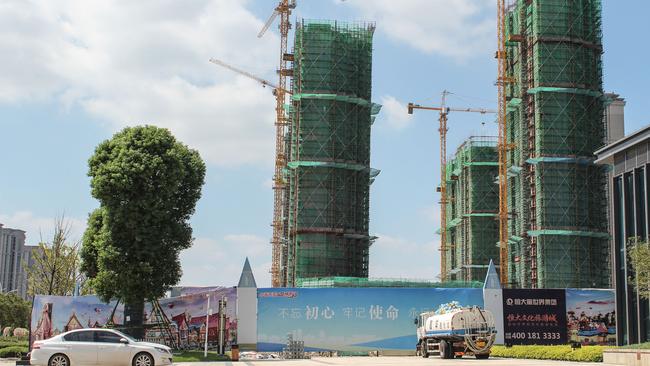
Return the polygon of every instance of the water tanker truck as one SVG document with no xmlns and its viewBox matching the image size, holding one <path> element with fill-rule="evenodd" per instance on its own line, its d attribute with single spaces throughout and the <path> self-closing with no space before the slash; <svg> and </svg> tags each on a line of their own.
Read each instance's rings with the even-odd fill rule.
<svg viewBox="0 0 650 366">
<path fill-rule="evenodd" d="M 491 348 L 495 341 L 496 333 L 494 318 L 490 312 L 475 306 L 471 307 L 461 307 L 456 303 L 444 304 L 437 311 L 423 312 L 415 320 L 418 341 L 415 352 L 425 358 L 437 354 L 444 359 L 459 358 L 465 355 L 473 355 L 478 359 L 485 359 L 489 357 Z"/>
</svg>

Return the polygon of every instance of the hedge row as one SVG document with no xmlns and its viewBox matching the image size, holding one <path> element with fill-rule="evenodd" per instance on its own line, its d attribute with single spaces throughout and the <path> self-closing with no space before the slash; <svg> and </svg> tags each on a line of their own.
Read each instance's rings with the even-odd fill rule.
<svg viewBox="0 0 650 366">
<path fill-rule="evenodd" d="M 645 342 L 647 343 L 636 344 L 628 345 L 619 347 L 619 348 L 630 349 L 650 349 L 650 342 Z"/>
<path fill-rule="evenodd" d="M 25 340 L 8 340 L 0 338 L 0 349 L 11 346 L 28 346 L 28 342 Z"/>
<path fill-rule="evenodd" d="M 29 352 L 28 347 L 24 346 L 10 346 L 8 347 L 0 348 L 0 358 L 19 357 L 25 355 Z"/>
<path fill-rule="evenodd" d="M 574 350 L 568 345 L 560 345 L 556 346 L 513 346 L 509 348 L 502 346 L 493 346 L 491 356 L 499 357 L 527 359 L 556 360 L 592 362 L 602 362 L 603 358 L 603 346 L 585 346 Z"/>
</svg>

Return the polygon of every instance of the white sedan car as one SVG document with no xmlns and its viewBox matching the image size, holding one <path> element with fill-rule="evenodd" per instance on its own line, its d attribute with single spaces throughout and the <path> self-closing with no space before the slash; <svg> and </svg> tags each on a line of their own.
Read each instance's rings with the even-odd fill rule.
<svg viewBox="0 0 650 366">
<path fill-rule="evenodd" d="M 172 364 L 172 356 L 171 349 L 167 346 L 153 343 L 139 342 L 118 331 L 110 329 L 80 329 L 64 333 L 46 340 L 34 342 L 30 356 L 30 364 L 37 366 L 74 366 L 89 365 L 160 366 Z"/>
</svg>

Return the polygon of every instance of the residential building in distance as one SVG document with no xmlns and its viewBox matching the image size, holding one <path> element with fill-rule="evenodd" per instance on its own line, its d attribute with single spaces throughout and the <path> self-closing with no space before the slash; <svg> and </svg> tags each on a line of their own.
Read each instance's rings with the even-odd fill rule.
<svg viewBox="0 0 650 366">
<path fill-rule="evenodd" d="M 28 285 L 26 268 L 34 264 L 34 256 L 38 249 L 38 246 L 25 246 L 26 232 L 18 229 L 5 228 L 0 223 L 0 292 L 5 293 L 10 292 L 15 293 L 26 300 L 28 296 Z"/>
<path fill-rule="evenodd" d="M 604 121 L 606 133 L 606 144 L 610 144 L 624 137 L 624 108 L 626 104 L 625 99 L 620 97 L 620 95 L 613 93 L 605 93 L 605 102 Z"/>
</svg>

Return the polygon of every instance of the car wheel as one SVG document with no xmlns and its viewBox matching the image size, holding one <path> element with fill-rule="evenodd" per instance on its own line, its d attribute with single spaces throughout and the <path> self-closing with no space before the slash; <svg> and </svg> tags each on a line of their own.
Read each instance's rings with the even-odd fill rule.
<svg viewBox="0 0 650 366">
<path fill-rule="evenodd" d="M 150 354 L 146 353 L 138 353 L 134 358 L 132 364 L 132 366 L 154 366 L 154 362 L 153 358 Z"/>
<path fill-rule="evenodd" d="M 62 354 L 55 354 L 50 358 L 48 362 L 48 366 L 70 366 L 70 362 L 68 357 Z"/>
</svg>

